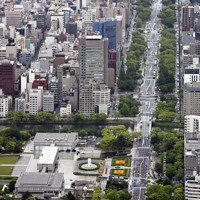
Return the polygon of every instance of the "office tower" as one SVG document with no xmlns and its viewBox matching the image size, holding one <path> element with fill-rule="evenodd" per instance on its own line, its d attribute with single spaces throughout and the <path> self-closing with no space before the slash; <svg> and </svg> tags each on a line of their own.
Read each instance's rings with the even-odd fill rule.
<svg viewBox="0 0 200 200">
<path fill-rule="evenodd" d="M 99 32 L 102 37 L 104 38 L 108 38 L 109 45 L 108 46 L 109 49 L 116 49 L 117 45 L 117 31 L 120 31 L 118 30 L 117 29 L 117 20 L 113 18 L 102 18 L 98 20 L 95 20 L 93 23 L 93 31 L 95 32 Z"/>
<path fill-rule="evenodd" d="M 13 96 L 14 94 L 14 90 L 15 74 L 15 62 L 13 61 L 5 60 L 1 60 L 0 63 L 0 89 L 3 89 L 3 93 L 6 95 L 10 95 Z"/>
<path fill-rule="evenodd" d="M 103 113 L 108 114 L 108 109 L 110 105 L 110 90 L 107 86 L 103 84 L 99 84 L 94 81 L 90 81 L 89 83 L 85 83 L 80 87 L 79 106 L 79 111 L 84 114 L 87 115 L 89 115 L 93 113 Z"/>
<path fill-rule="evenodd" d="M 19 27 L 22 22 L 22 12 L 20 11 L 7 11 L 5 12 L 6 18 L 6 23 L 7 27 L 12 26 L 16 28 Z"/>
<path fill-rule="evenodd" d="M 99 83 L 105 83 L 106 81 L 107 72 L 108 64 L 108 39 L 106 38 L 102 38 L 102 36 L 100 35 L 85 35 L 87 36 L 82 36 L 80 40 L 80 73 L 81 81 L 86 80 L 94 80 L 98 82 Z"/>
<path fill-rule="evenodd" d="M 93 113 L 95 112 L 94 99 L 92 93 L 94 89 L 95 86 L 96 88 L 96 83 L 92 83 L 92 82 L 90 83 L 84 83 L 84 84 L 80 86 L 79 101 L 79 112 L 84 114 L 88 116 Z"/>
<path fill-rule="evenodd" d="M 53 113 L 54 111 L 54 94 L 49 91 L 45 91 L 43 94 L 43 111 L 45 112 L 49 112 Z"/>
<path fill-rule="evenodd" d="M 183 114 L 188 115 L 200 115 L 200 100 L 199 102 L 200 96 L 200 82 L 194 82 L 190 84 L 186 84 L 184 89 L 183 96 Z"/>
<path fill-rule="evenodd" d="M 37 112 L 41 111 L 42 105 L 42 90 L 40 89 L 31 89 L 29 93 L 29 113 L 34 114 L 39 113 Z"/>
<path fill-rule="evenodd" d="M 187 6 L 183 6 L 182 9 L 182 27 L 183 31 L 189 31 L 190 29 L 194 27 L 194 6 L 190 6 L 186 5 Z"/>
</svg>

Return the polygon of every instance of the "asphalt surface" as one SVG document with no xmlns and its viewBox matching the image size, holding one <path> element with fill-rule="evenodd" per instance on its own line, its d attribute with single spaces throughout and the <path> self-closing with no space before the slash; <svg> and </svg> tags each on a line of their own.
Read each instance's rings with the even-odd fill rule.
<svg viewBox="0 0 200 200">
<path fill-rule="evenodd" d="M 138 124 L 138 128 L 137 129 L 141 131 L 142 135 L 137 144 L 137 148 L 135 148 L 133 158 L 133 172 L 130 184 L 130 187 L 132 191 L 132 200 L 145 200 L 145 193 L 147 185 L 147 178 L 149 173 L 150 167 L 150 157 L 151 153 L 150 140 L 150 134 L 152 122 L 153 114 L 155 110 L 156 105 L 156 101 L 158 100 L 156 84 L 156 81 L 158 73 L 158 63 L 157 56 L 159 48 L 160 35 L 161 29 L 161 25 L 160 21 L 157 16 L 161 9 L 162 9 L 162 5 L 161 0 L 155 0 L 152 5 L 152 11 L 150 20 L 146 23 L 145 34 L 147 43 L 146 58 L 145 69 L 144 73 L 143 82 L 140 88 L 140 93 L 139 100 L 141 103 L 139 116 L 140 120 Z"/>
</svg>

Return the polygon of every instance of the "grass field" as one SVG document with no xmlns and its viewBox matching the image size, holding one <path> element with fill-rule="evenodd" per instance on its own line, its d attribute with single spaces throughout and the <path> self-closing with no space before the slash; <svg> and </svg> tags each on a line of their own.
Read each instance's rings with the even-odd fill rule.
<svg viewBox="0 0 200 200">
<path fill-rule="evenodd" d="M 11 166 L 0 166 L 0 175 L 10 175 L 12 172 L 13 167 Z"/>
<path fill-rule="evenodd" d="M 20 156 L 14 156 L 11 155 L 7 156 L 0 156 L 0 164 L 15 164 L 17 161 L 19 157 Z"/>
</svg>

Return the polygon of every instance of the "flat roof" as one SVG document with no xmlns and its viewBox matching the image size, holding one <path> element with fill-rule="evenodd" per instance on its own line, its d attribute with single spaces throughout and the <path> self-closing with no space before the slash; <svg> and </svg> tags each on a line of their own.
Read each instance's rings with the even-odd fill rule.
<svg viewBox="0 0 200 200">
<path fill-rule="evenodd" d="M 98 40 L 102 39 L 102 35 L 86 35 L 86 39 L 89 40 Z"/>
<path fill-rule="evenodd" d="M 58 147 L 52 146 L 46 146 L 44 147 L 43 148 L 42 153 L 40 155 L 39 159 L 38 164 L 54 164 L 55 159 L 58 152 Z"/>
<path fill-rule="evenodd" d="M 54 187 L 59 188 L 57 187 L 62 187 L 63 181 L 64 173 L 47 173 L 29 172 L 24 172 L 23 174 L 22 172 L 16 183 L 16 187 L 28 187 L 32 188 L 37 187 L 35 188 L 42 187 L 41 189 L 44 187 Z"/>
<path fill-rule="evenodd" d="M 72 143 L 77 139 L 75 138 L 79 135 L 78 134 L 77 132 L 73 132 L 69 133 L 36 133 L 36 135 L 34 139 L 34 143 L 52 143 L 56 142 L 59 143 L 57 142 L 65 143 L 63 142 L 68 143 Z"/>
</svg>

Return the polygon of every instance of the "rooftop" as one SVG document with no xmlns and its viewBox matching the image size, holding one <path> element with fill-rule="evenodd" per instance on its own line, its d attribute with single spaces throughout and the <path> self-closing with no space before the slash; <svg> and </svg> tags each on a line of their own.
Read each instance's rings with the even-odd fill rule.
<svg viewBox="0 0 200 200">
<path fill-rule="evenodd" d="M 45 187 L 55 188 L 53 187 L 59 188 L 57 187 L 62 187 L 64 174 L 62 173 L 47 173 L 29 172 L 24 172 L 26 173 L 22 173 L 18 179 L 16 185 L 16 187 L 28 187 L 35 188 L 42 187 L 41 190 L 43 187 L 47 188 Z"/>
<path fill-rule="evenodd" d="M 78 134 L 77 132 L 74 132 L 70 133 L 37 133 L 34 139 L 34 143 L 42 143 L 47 142 L 51 143 L 55 142 L 59 142 L 59 141 L 63 143 L 63 142 L 72 143 L 75 141 Z"/>
<path fill-rule="evenodd" d="M 52 146 L 46 146 L 44 147 L 43 148 L 42 153 L 40 155 L 39 159 L 38 164 L 54 164 L 55 158 L 58 152 L 58 147 Z"/>
</svg>

